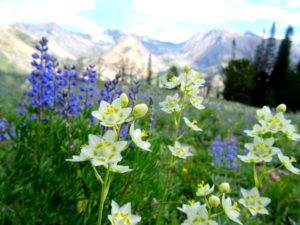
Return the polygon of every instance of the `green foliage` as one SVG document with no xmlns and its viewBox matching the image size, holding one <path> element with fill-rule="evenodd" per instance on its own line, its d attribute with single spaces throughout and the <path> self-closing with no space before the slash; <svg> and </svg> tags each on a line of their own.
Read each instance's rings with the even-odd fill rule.
<svg viewBox="0 0 300 225">
<path fill-rule="evenodd" d="M 286 92 L 285 88 L 292 84 L 288 82 L 288 74 L 290 63 L 289 57 L 290 55 L 290 49 L 292 44 L 291 37 L 293 33 L 293 29 L 290 25 L 286 31 L 285 37 L 282 41 L 279 48 L 278 53 L 270 79 L 271 88 L 273 88 L 274 94 L 274 102 L 270 102 L 273 106 L 277 105 L 285 101 L 288 93 Z"/>
<path fill-rule="evenodd" d="M 16 65 L 9 60 L 7 58 L 1 51 L 0 53 L 0 75 L 5 74 L 21 74 L 21 72 L 16 66 Z"/>
<path fill-rule="evenodd" d="M 254 76 L 256 71 L 254 66 L 253 66 L 249 60 L 245 59 L 242 59 L 238 60 L 234 60 L 230 61 L 228 66 L 224 69 L 223 74 L 224 72 L 224 83 L 225 87 L 223 91 L 223 95 L 225 99 L 229 100 L 236 101 L 247 104 L 250 104 L 251 101 L 250 96 L 252 90 L 254 86 Z"/>
<path fill-rule="evenodd" d="M 8 83 L 1 85 L 0 91 L 6 95 L 0 95 L 1 104 L 0 115 L 16 125 L 17 138 L 0 143 L 0 225 L 36 224 L 43 225 L 86 225 L 95 224 L 101 188 L 96 180 L 88 162 L 72 163 L 64 160 L 71 157 L 71 153 L 67 152 L 65 122 L 62 118 L 53 118 L 48 122 L 24 121 L 15 114 L 15 106 L 22 93 L 15 91 L 12 80 L 7 78 Z M 213 165 L 209 145 L 219 134 L 224 138 L 235 136 L 237 138 L 239 154 L 243 154 L 244 144 L 250 140 L 242 131 L 251 128 L 254 122 L 255 108 L 214 98 L 205 99 L 204 104 L 207 108 L 200 112 L 195 109 L 188 110 L 185 116 L 196 119 L 203 132 L 199 133 L 189 132 L 183 142 L 194 146 L 194 156 L 186 160 L 178 159 L 175 167 L 171 171 L 171 184 L 167 194 L 166 210 L 163 215 L 166 224 L 179 225 L 186 217 L 176 209 L 191 199 L 198 200 L 195 194 L 198 184 L 203 180 L 207 183 L 217 185 L 225 181 L 230 183 L 232 188 L 231 196 L 235 202 L 240 198 L 240 187 L 249 188 L 253 186 L 251 165 L 242 164 L 237 171 Z M 170 155 L 165 145 L 172 142 L 170 135 L 174 128 L 173 122 L 169 116 L 159 110 L 158 103 L 168 94 L 174 94 L 174 90 L 161 90 L 151 86 L 142 86 L 141 91 L 156 96 L 153 111 L 148 114 L 148 118 L 144 118 L 135 126 L 145 129 L 150 129 L 148 120 L 152 112 L 156 124 L 149 133 L 152 146 L 152 153 L 144 152 L 137 148 L 126 150 L 122 164 L 130 166 L 134 170 L 129 173 L 115 175 L 113 179 L 110 192 L 104 210 L 104 224 L 108 224 L 107 216 L 110 212 L 110 201 L 115 200 L 121 205 L 132 201 L 132 211 L 142 217 L 142 224 L 154 224 L 159 206 L 157 200 L 162 198 L 165 178 L 168 169 L 166 165 Z M 267 179 L 263 195 L 273 199 L 268 209 L 272 215 L 255 218 L 245 216 L 243 220 L 244 225 L 265 224 L 295 224 L 300 223 L 300 217 L 298 212 L 299 196 L 299 179 L 294 175 L 285 176 L 277 174 L 281 179 L 280 183 Z M 72 120 L 72 131 L 76 153 L 79 153 L 81 145 L 87 143 L 87 138 L 90 133 L 96 134 L 100 132 L 98 123 L 89 123 L 90 111 Z M 282 149 L 300 158 L 296 143 L 282 142 Z M 289 114 L 290 119 L 300 125 L 299 114 Z M 217 223 L 222 224 L 234 224 L 222 216 Z M 23 81 L 15 77 L 15 83 Z M 105 171 L 100 169 L 101 176 Z"/>
<path fill-rule="evenodd" d="M 167 80 L 168 80 L 174 76 L 178 77 L 179 75 L 178 69 L 177 66 L 173 65 L 169 68 L 169 69 L 167 73 Z"/>
</svg>

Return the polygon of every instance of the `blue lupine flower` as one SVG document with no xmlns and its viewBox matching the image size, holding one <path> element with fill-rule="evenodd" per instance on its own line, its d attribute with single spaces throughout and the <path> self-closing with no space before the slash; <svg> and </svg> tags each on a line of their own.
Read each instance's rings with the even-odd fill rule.
<svg viewBox="0 0 300 225">
<path fill-rule="evenodd" d="M 34 68 L 30 75 L 28 79 L 31 84 L 31 90 L 26 93 L 25 98 L 26 104 L 18 103 L 19 115 L 24 115 L 29 112 L 27 111 L 28 106 L 33 107 L 33 113 L 37 112 L 37 116 L 31 115 L 32 119 L 41 121 L 43 112 L 47 109 L 53 109 L 55 106 L 56 96 L 58 84 L 56 78 L 57 74 L 55 70 L 58 65 L 56 58 L 48 54 L 48 49 L 47 45 L 48 41 L 47 39 L 43 37 L 36 46 L 36 48 L 40 53 L 32 53 L 33 60 L 31 64 Z"/>
<path fill-rule="evenodd" d="M 100 90 L 100 96 L 101 96 L 98 101 L 99 104 L 102 100 L 112 103 L 114 99 L 119 98 L 123 91 L 120 86 L 119 83 L 121 77 L 120 73 L 119 75 L 118 73 L 113 81 L 106 81 L 104 85 L 105 89 Z"/>
<path fill-rule="evenodd" d="M 236 138 L 232 137 L 227 143 L 226 139 L 225 141 L 221 140 L 221 136 L 217 136 L 215 140 L 210 144 L 212 150 L 213 151 L 209 154 L 214 157 L 213 163 L 216 164 L 220 164 L 225 163 L 225 166 L 230 169 L 235 169 L 238 167 L 237 160 L 237 153 Z"/>
<path fill-rule="evenodd" d="M 95 93 L 94 93 L 96 89 L 93 85 L 96 81 L 97 74 L 95 69 L 94 68 L 95 65 L 89 65 L 86 69 L 85 73 L 84 71 L 80 80 L 82 84 L 79 86 L 79 90 L 84 93 L 78 97 L 82 100 L 83 108 L 87 109 L 91 107 L 93 105 L 93 101 L 91 98 L 95 97 Z"/>
<path fill-rule="evenodd" d="M 212 151 L 211 156 L 213 156 L 215 158 L 213 162 L 215 164 L 220 164 L 223 160 L 223 150 L 226 145 L 226 142 L 222 141 L 220 136 L 217 136 L 215 140 L 212 142 L 210 146 L 211 146 Z"/>
<path fill-rule="evenodd" d="M 57 95 L 56 94 L 57 100 L 57 105 L 58 103 L 57 111 L 60 112 L 63 117 L 67 117 L 69 115 L 73 117 L 78 117 L 76 116 L 80 115 L 81 109 L 79 98 L 76 94 L 76 93 L 72 91 L 72 86 L 77 85 L 77 83 L 73 82 L 78 76 L 79 75 L 75 72 L 76 66 L 64 65 L 64 70 L 63 74 L 59 77 L 60 83 L 59 81 L 59 86 L 64 87 L 59 89 Z"/>
<path fill-rule="evenodd" d="M 11 127 L 9 130 L 10 135 L 14 138 L 17 138 L 16 131 L 15 132 L 15 127 Z"/>
<path fill-rule="evenodd" d="M 49 116 L 45 116 L 43 119 L 43 121 L 49 121 L 50 119 L 50 117 Z"/>
<path fill-rule="evenodd" d="M 234 137 L 232 137 L 228 143 L 227 148 L 225 152 L 225 159 L 227 163 L 226 162 L 226 167 L 232 169 L 236 169 L 238 166 L 236 162 L 237 160 L 237 153 L 236 138 Z"/>
<path fill-rule="evenodd" d="M 6 140 L 8 140 L 10 136 L 14 138 L 16 138 L 16 136 L 15 127 L 10 127 L 9 124 L 6 119 L 0 119 L 0 142 Z"/>
<path fill-rule="evenodd" d="M 126 128 L 122 128 L 124 129 L 121 129 L 119 136 L 121 138 L 122 138 L 126 137 L 128 133 Z"/>
<path fill-rule="evenodd" d="M 135 81 L 135 86 L 130 88 L 129 91 L 128 95 L 131 100 L 132 100 L 132 104 L 134 105 L 138 97 L 139 90 L 140 84 L 138 80 L 136 83 Z"/>
<path fill-rule="evenodd" d="M 9 137 L 7 133 L 8 127 L 9 127 L 8 122 L 4 119 L 0 119 L 0 142 L 5 140 L 9 139 Z"/>
<path fill-rule="evenodd" d="M 32 121 L 37 121 L 38 120 L 36 116 L 34 115 L 32 115 L 31 118 Z"/>
</svg>

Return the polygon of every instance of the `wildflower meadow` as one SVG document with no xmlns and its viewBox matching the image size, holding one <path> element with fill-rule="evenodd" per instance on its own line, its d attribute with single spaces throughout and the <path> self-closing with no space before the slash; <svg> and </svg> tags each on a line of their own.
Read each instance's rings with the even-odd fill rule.
<svg viewBox="0 0 300 225">
<path fill-rule="evenodd" d="M 113 80 L 100 80 L 95 65 L 85 65 L 85 70 L 80 70 L 76 65 L 62 64 L 50 53 L 47 38 L 42 38 L 35 46 L 37 52 L 32 55 L 32 72 L 26 76 L 1 74 L 0 87 L 0 225 L 133 225 L 137 224 L 176 225 L 217 225 L 242 224 L 246 225 L 271 224 L 277 225 L 284 224 L 293 225 L 300 224 L 300 166 L 299 135 L 300 118 L 299 113 L 290 112 L 284 102 L 275 108 L 266 106 L 257 108 L 204 95 L 205 77 L 186 64 L 178 76 L 171 77 L 158 86 L 149 84 L 143 79 L 130 83 L 118 72 Z"/>
</svg>

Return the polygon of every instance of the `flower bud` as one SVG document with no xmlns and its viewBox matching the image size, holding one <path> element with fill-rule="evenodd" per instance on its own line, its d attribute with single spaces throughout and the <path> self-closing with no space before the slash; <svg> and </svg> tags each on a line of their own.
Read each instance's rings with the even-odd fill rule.
<svg viewBox="0 0 300 225">
<path fill-rule="evenodd" d="M 220 201 L 219 197 L 218 197 L 214 195 L 213 195 L 211 196 L 210 196 L 209 200 L 209 204 L 213 207 L 218 207 L 220 203 Z"/>
<path fill-rule="evenodd" d="M 230 191 L 230 187 L 229 183 L 225 182 L 221 183 L 219 187 L 219 191 L 222 193 L 228 193 Z"/>
<path fill-rule="evenodd" d="M 186 168 L 182 168 L 182 172 L 184 173 L 188 173 L 188 169 Z"/>
<path fill-rule="evenodd" d="M 276 112 L 284 112 L 282 113 L 286 112 L 286 105 L 285 104 L 281 104 L 276 107 Z"/>
<path fill-rule="evenodd" d="M 191 69 L 189 65 L 185 65 L 184 67 L 184 71 L 185 73 L 189 73 Z"/>
<path fill-rule="evenodd" d="M 138 118 L 143 117 L 148 111 L 148 106 L 145 104 L 140 104 L 136 105 L 133 109 L 133 115 Z"/>
<path fill-rule="evenodd" d="M 126 107 L 128 104 L 128 98 L 126 94 L 127 93 L 123 93 L 120 95 L 120 99 L 121 105 L 122 107 Z"/>
</svg>

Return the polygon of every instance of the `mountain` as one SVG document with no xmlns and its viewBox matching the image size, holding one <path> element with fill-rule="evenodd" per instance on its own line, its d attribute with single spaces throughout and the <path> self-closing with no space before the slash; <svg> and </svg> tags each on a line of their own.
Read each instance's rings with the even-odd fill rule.
<svg viewBox="0 0 300 225">
<path fill-rule="evenodd" d="M 177 44 L 169 42 L 165 42 L 157 40 L 152 39 L 145 36 L 138 36 L 138 38 L 151 54 L 158 55 L 168 54 L 176 52 L 182 45 L 182 43 Z"/>
<path fill-rule="evenodd" d="M 34 46 L 43 35 L 49 39 L 49 49 L 50 53 L 56 56 L 62 62 L 76 63 L 81 64 L 83 68 L 90 63 L 98 64 L 99 72 L 103 74 L 103 78 L 110 78 L 123 67 L 127 70 L 126 73 L 132 73 L 140 77 L 145 77 L 150 53 L 152 60 L 153 73 L 165 71 L 173 64 L 182 67 L 187 64 L 191 64 L 194 69 L 204 71 L 210 74 L 218 74 L 233 56 L 233 39 L 236 43 L 235 52 L 235 58 L 244 58 L 253 59 L 257 45 L 261 42 L 261 38 L 252 32 L 248 32 L 241 34 L 228 30 L 220 29 L 207 32 L 197 33 L 185 42 L 179 43 L 164 42 L 135 34 L 127 34 L 119 30 L 108 29 L 104 31 L 96 36 L 74 32 L 64 28 L 55 23 L 41 24 L 29 24 L 17 23 L 7 27 L 0 27 L 0 71 L 16 70 L 28 72 L 31 68 L 30 64 L 31 58 L 31 54 L 35 51 Z M 294 63 L 298 62 L 300 58 L 300 46 L 292 46 L 291 58 Z"/>
<path fill-rule="evenodd" d="M 0 27 L 0 73 L 23 73 L 29 71 L 31 67 L 30 63 L 32 60 L 31 56 L 35 49 L 33 48 L 35 40 L 28 35 L 18 30 L 11 27 Z"/>
<path fill-rule="evenodd" d="M 107 79 L 105 78 L 112 79 L 118 72 L 122 71 L 126 74 L 130 74 L 134 75 L 136 79 L 145 78 L 147 75 L 147 69 L 149 57 L 151 53 L 145 47 L 139 39 L 134 35 L 123 36 L 123 37 L 119 39 L 118 43 L 109 51 L 103 55 L 99 57 L 96 62 L 96 66 L 101 73 L 102 74 L 102 78 Z M 151 56 L 152 64 L 155 66 L 151 69 L 155 72 L 157 72 L 160 70 L 165 70 L 166 68 L 160 60 L 160 59 L 155 56 Z"/>
<path fill-rule="evenodd" d="M 49 49 L 57 56 L 62 58 L 66 58 L 70 59 L 75 60 L 81 57 L 92 57 L 96 54 L 101 54 L 111 47 L 114 43 L 110 38 L 105 36 L 98 41 L 94 41 L 91 35 L 76 33 L 63 28 L 56 23 L 40 24 L 36 24 L 34 25 L 30 24 L 16 23 L 11 26 L 31 36 L 37 40 L 44 36 L 49 40 Z"/>
<path fill-rule="evenodd" d="M 232 58 L 233 50 L 233 39 L 236 43 L 235 58 L 245 58 L 253 59 L 255 51 L 255 47 L 253 50 L 253 46 L 255 46 L 259 43 L 261 39 L 257 36 L 253 36 L 252 34 L 239 34 L 235 32 L 228 30 L 213 30 L 206 33 L 199 33 L 193 36 L 182 45 L 177 54 L 181 60 L 185 60 L 189 64 L 190 64 L 195 68 L 204 70 L 214 66 L 222 63 L 227 62 Z"/>
</svg>

